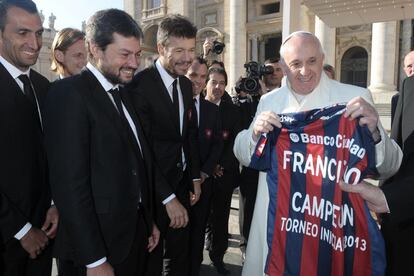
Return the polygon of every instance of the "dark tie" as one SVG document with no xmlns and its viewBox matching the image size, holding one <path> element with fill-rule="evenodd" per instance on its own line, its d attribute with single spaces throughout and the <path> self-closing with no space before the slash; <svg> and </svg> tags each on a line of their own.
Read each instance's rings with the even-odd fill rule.
<svg viewBox="0 0 414 276">
<path fill-rule="evenodd" d="M 23 84 L 23 91 L 28 100 L 32 103 L 37 115 L 37 118 L 39 121 L 40 124 L 40 120 L 38 108 L 37 101 L 34 90 L 33 89 L 32 84 L 28 76 L 24 74 L 22 74 L 18 77 Z"/>
<path fill-rule="evenodd" d="M 123 112 L 122 100 L 120 96 L 119 90 L 118 88 L 114 88 L 108 91 L 113 97 L 115 104 L 120 115 L 122 120 L 124 120 L 129 124 L 126 118 L 124 111 Z"/>
<path fill-rule="evenodd" d="M 36 107 L 37 110 L 37 103 L 34 91 L 33 90 L 31 82 L 28 76 L 24 74 L 23 74 L 18 77 L 22 82 L 23 84 L 23 91 L 26 96 Z"/>
<path fill-rule="evenodd" d="M 173 93 L 173 107 L 175 115 L 175 119 L 177 123 L 179 128 L 180 128 L 180 118 L 179 105 L 179 101 L 177 85 L 177 79 L 175 79 L 173 83 L 173 90 L 172 95 Z"/>
<path fill-rule="evenodd" d="M 112 96 L 114 100 L 117 109 L 121 118 L 122 124 L 127 135 L 128 139 L 132 145 L 136 148 L 137 152 L 136 157 L 137 155 L 137 163 L 138 171 L 137 171 L 139 179 L 142 181 L 139 184 L 139 193 L 140 193 L 139 197 L 141 198 L 141 188 L 146 180 L 145 164 L 143 159 L 141 150 L 138 143 L 137 139 L 135 136 L 131 126 L 126 117 L 123 109 L 122 100 L 119 88 L 115 88 L 108 91 Z"/>
<path fill-rule="evenodd" d="M 194 110 L 195 122 L 197 125 L 198 127 L 199 125 L 199 120 L 198 122 L 199 115 L 199 111 L 197 111 L 201 108 L 200 107 L 199 105 L 199 109 L 197 109 L 197 98 L 194 98 Z"/>
</svg>

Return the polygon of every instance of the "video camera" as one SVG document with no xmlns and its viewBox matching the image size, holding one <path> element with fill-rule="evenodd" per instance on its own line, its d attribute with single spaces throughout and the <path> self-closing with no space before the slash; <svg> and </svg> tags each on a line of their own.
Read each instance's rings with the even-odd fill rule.
<svg viewBox="0 0 414 276">
<path fill-rule="evenodd" d="M 246 77 L 239 80 L 236 84 L 235 89 L 238 94 L 241 90 L 252 95 L 258 94 L 261 88 L 259 81 L 262 76 L 273 73 L 273 67 L 269 66 L 261 65 L 256 62 L 252 61 L 245 64 L 244 65 L 247 75 Z"/>
</svg>

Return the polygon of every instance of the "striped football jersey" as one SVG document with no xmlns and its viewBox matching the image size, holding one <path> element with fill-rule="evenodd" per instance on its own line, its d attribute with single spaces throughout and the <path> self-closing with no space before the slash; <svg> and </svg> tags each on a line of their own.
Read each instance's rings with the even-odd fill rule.
<svg viewBox="0 0 414 276">
<path fill-rule="evenodd" d="M 267 182 L 269 194 L 269 203 L 267 217 L 267 235 L 268 255 L 266 261 L 265 271 L 269 276 L 284 275 L 304 275 L 308 276 L 349 275 L 358 276 L 383 275 L 385 270 L 385 246 L 380 230 L 371 215 L 364 200 L 357 194 L 348 193 L 341 190 L 338 183 L 341 179 L 352 185 L 361 181 L 365 178 L 377 176 L 378 172 L 375 167 L 375 144 L 367 127 L 358 125 L 358 120 L 352 120 L 344 117 L 345 105 L 337 105 L 304 112 L 284 114 L 279 115 L 283 128 L 275 128 L 272 132 L 262 135 L 258 142 L 250 164 L 252 168 L 267 172 Z"/>
</svg>

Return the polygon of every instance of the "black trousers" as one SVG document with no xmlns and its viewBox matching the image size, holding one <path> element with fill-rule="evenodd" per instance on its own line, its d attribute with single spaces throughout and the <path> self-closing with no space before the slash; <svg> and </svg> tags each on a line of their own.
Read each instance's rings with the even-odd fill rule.
<svg viewBox="0 0 414 276">
<path fill-rule="evenodd" d="M 159 204 L 156 208 L 156 221 L 161 233 L 160 241 L 157 247 L 149 255 L 148 268 L 145 275 L 150 276 L 158 276 L 162 275 L 169 276 L 188 276 L 190 267 L 189 262 L 189 251 L 190 243 L 189 239 L 190 233 L 189 225 L 183 228 L 176 229 L 169 227 L 170 221 L 164 205 Z M 186 172 L 184 175 L 179 185 L 180 189 L 175 191 L 175 195 L 180 202 L 187 210 L 189 213 L 189 185 L 192 185 L 192 181 Z"/>
<path fill-rule="evenodd" d="M 241 173 L 240 181 L 239 200 L 239 227 L 241 235 L 240 245 L 240 249 L 244 252 L 247 245 L 255 204 L 257 192 L 259 171 L 247 167 L 243 167 Z"/>
<path fill-rule="evenodd" d="M 147 248 L 148 242 L 148 236 L 149 236 L 146 223 L 142 214 L 139 214 L 137 222 L 136 233 L 130 253 L 127 256 L 125 260 L 118 264 L 113 264 L 109 261 L 114 269 L 115 275 L 130 276 L 143 275 L 146 268 L 147 262 L 148 252 Z M 58 274 L 60 276 L 86 276 L 86 267 L 77 265 L 71 260 L 67 260 L 59 259 Z"/>
<path fill-rule="evenodd" d="M 190 212 L 190 258 L 191 262 L 190 273 L 191 276 L 198 276 L 200 272 L 200 267 L 203 260 L 203 254 L 205 235 L 206 227 L 208 218 L 210 214 L 211 208 L 211 204 L 213 193 L 213 182 L 212 178 L 207 178 L 201 186 L 202 192 L 199 201 L 195 205 L 191 207 Z"/>
<path fill-rule="evenodd" d="M 13 238 L 2 247 L 0 251 L 1 255 L 0 264 L 0 276 L 26 276 L 51 275 L 52 263 L 52 252 L 53 242 L 49 241 L 49 245 L 47 247 L 36 259 L 30 259 L 28 254 L 22 247 L 19 241 Z"/>
<path fill-rule="evenodd" d="M 230 211 L 232 194 L 237 181 L 239 180 L 239 176 L 237 172 L 225 172 L 223 176 L 219 178 L 213 179 L 214 187 L 212 202 L 210 222 L 211 224 L 211 245 L 209 254 L 213 262 L 221 262 L 228 247 L 228 223 Z"/>
</svg>

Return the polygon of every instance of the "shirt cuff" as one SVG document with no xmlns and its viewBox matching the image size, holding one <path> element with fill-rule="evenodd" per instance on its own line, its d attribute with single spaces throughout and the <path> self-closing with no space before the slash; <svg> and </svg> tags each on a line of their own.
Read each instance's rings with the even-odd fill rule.
<svg viewBox="0 0 414 276">
<path fill-rule="evenodd" d="M 28 232 L 32 227 L 31 223 L 30 224 L 29 222 L 24 225 L 24 227 L 13 237 L 16 238 L 17 240 L 21 240 Z"/>
<path fill-rule="evenodd" d="M 200 179 L 202 178 L 198 178 L 191 180 L 194 182 L 202 180 Z"/>
<path fill-rule="evenodd" d="M 104 257 L 93 263 L 86 265 L 87 268 L 94 268 L 102 264 L 108 260 L 106 259 L 108 258 Z"/>
<path fill-rule="evenodd" d="M 165 205 L 173 199 L 177 197 L 176 196 L 174 193 L 172 194 L 161 202 Z"/>
</svg>

